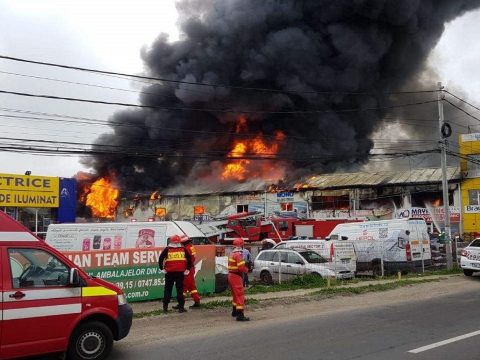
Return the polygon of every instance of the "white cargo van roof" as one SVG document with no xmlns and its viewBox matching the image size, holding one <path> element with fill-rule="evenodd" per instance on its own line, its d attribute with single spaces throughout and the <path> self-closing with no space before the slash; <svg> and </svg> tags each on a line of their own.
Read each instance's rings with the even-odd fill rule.
<svg viewBox="0 0 480 360">
<path fill-rule="evenodd" d="M 190 222 L 186 221 L 174 221 L 174 222 L 189 238 L 193 238 L 206 237 L 206 235 L 196 227 L 196 225 Z"/>
</svg>

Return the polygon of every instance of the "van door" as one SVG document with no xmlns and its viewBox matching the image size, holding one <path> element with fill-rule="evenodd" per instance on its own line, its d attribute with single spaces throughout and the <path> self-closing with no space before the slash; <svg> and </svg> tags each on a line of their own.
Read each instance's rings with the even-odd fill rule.
<svg viewBox="0 0 480 360">
<path fill-rule="evenodd" d="M 409 221 L 408 224 L 407 231 L 410 233 L 406 237 L 409 239 L 411 251 L 411 256 L 413 261 L 421 261 L 423 253 L 423 241 L 420 229 L 419 228 L 419 224 L 415 221 Z M 402 234 L 403 236 L 403 231 Z"/>
<path fill-rule="evenodd" d="M 68 342 L 68 338 L 73 325 L 80 317 L 82 308 L 81 299 L 81 287 L 70 287 L 69 282 L 69 268 L 59 260 L 56 256 L 44 249 L 38 248 L 12 247 L 7 249 L 4 254 L 8 259 L 4 264 L 3 271 L 5 271 L 2 299 L 3 305 L 3 331 L 0 344 L 3 356 L 29 355 L 35 353 L 54 352 L 64 350 Z"/>
<path fill-rule="evenodd" d="M 285 272 L 287 275 L 289 280 L 290 279 L 294 278 L 305 273 L 305 264 L 302 258 L 297 254 L 293 252 L 289 252 L 287 256 L 286 270 Z"/>
</svg>

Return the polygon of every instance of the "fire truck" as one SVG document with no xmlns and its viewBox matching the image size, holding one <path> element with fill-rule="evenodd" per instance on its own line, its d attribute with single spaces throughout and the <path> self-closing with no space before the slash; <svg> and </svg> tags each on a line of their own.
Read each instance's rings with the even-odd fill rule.
<svg viewBox="0 0 480 360">
<path fill-rule="evenodd" d="M 280 217 L 268 219 L 264 219 L 261 213 L 254 212 L 242 212 L 209 222 L 197 225 L 213 243 L 229 243 L 229 239 L 240 237 L 249 242 L 256 242 L 268 238 L 272 239 L 277 242 L 297 237 L 302 238 L 314 238 L 323 239 L 328 236 L 335 226 L 342 223 L 363 221 L 358 219 L 328 219 L 324 220 L 306 219 L 300 219 L 292 217 Z"/>
</svg>

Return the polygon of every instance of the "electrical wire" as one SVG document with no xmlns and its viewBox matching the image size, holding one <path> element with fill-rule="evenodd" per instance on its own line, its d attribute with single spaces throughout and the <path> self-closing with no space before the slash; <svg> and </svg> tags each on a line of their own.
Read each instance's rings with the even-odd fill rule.
<svg viewBox="0 0 480 360">
<path fill-rule="evenodd" d="M 148 80 L 152 80 L 171 83 L 210 87 L 219 87 L 238 90 L 259 91 L 265 92 L 282 93 L 307 94 L 322 94 L 337 95 L 341 94 L 352 95 L 370 95 L 375 94 L 370 92 L 346 92 L 338 91 L 334 92 L 320 91 L 308 91 L 286 90 L 267 88 L 237 86 L 222 84 L 211 84 L 199 82 L 192 82 L 140 75 L 122 73 L 118 72 L 106 71 L 62 64 L 32 60 L 21 58 L 8 56 L 0 54 L 0 59 L 46 66 L 82 71 L 93 73 L 113 75 Z M 383 92 L 382 94 L 396 95 L 403 94 L 435 93 L 441 90 L 424 90 L 422 91 L 410 91 L 388 92 Z"/>
<path fill-rule="evenodd" d="M 270 111 L 248 110 L 220 109 L 199 108 L 177 107 L 172 107 L 136 104 L 117 102 L 113 102 L 66 97 L 62 97 L 50 95 L 34 94 L 29 93 L 0 90 L 0 93 L 20 96 L 58 100 L 73 101 L 78 102 L 98 104 L 109 105 L 114 105 L 128 107 L 154 109 L 160 110 L 179 111 L 213 112 L 243 114 L 316 114 L 335 113 L 358 112 L 376 111 L 422 105 L 437 102 L 437 100 L 431 100 L 419 102 L 372 108 L 364 108 L 317 110 L 304 110 L 282 111 Z"/>
</svg>

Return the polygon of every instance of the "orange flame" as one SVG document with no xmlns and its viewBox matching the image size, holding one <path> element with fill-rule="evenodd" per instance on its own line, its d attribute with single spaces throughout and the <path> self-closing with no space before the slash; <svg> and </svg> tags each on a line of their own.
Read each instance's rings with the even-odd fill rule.
<svg viewBox="0 0 480 360">
<path fill-rule="evenodd" d="M 227 156 L 232 159 L 239 158 L 249 155 L 261 155 L 262 158 L 270 158 L 274 159 L 279 150 L 280 143 L 285 139 L 285 134 L 279 130 L 275 134 L 275 138 L 272 143 L 268 143 L 263 138 L 261 133 L 253 139 L 247 140 L 238 140 L 234 142 L 233 149 L 229 152 Z M 224 165 L 222 176 L 222 180 L 230 180 L 234 179 L 239 181 L 243 181 L 250 177 L 280 177 L 277 167 L 273 163 L 267 162 L 254 167 L 252 161 L 248 159 L 235 159 Z M 240 117 L 237 122 L 236 127 L 236 133 L 248 130 L 246 117 Z"/>
<path fill-rule="evenodd" d="M 115 216 L 118 203 L 119 190 L 113 185 L 111 180 L 106 177 L 102 177 L 90 185 L 85 185 L 83 192 L 80 196 L 80 200 L 84 202 L 91 210 L 94 217 L 113 219 Z"/>
</svg>

